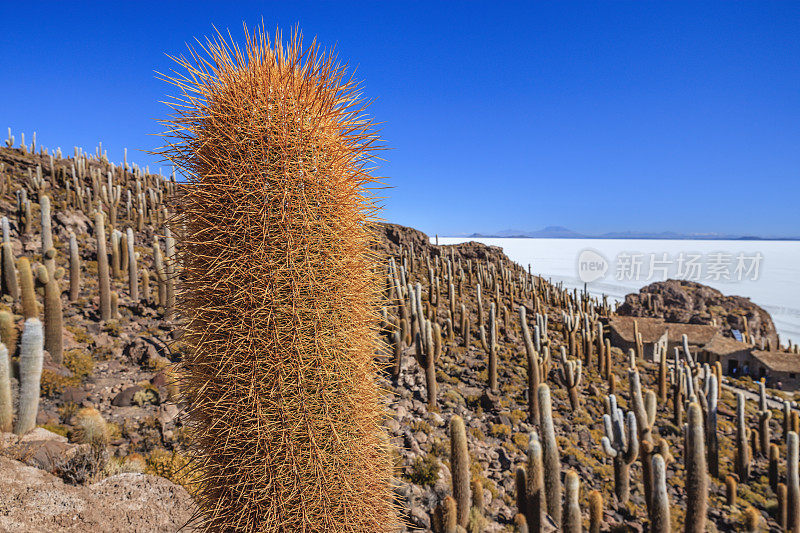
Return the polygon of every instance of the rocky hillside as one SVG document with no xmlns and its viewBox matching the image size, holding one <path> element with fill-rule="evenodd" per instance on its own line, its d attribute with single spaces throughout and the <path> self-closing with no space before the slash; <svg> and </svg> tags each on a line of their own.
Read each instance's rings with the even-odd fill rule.
<svg viewBox="0 0 800 533">
<path fill-rule="evenodd" d="M 757 339 L 763 338 L 777 348 L 778 336 L 770 314 L 747 298 L 739 296 L 726 296 L 716 289 L 695 282 L 683 280 L 668 280 L 663 282 L 656 282 L 642 288 L 639 293 L 627 294 L 624 303 L 616 310 L 619 315 L 663 318 L 668 322 L 699 324 L 718 324 L 721 332 L 727 336 L 732 336 L 730 329 L 737 329 L 743 333 L 747 332 Z"/>
<path fill-rule="evenodd" d="M 709 520 L 708 530 L 778 529 L 787 501 L 777 483 L 786 481 L 787 443 L 800 424 L 796 413 L 782 414 L 745 397 L 738 417 L 734 393 L 722 387 L 715 410 L 719 370 L 670 361 L 668 366 L 633 358 L 608 343 L 605 324 L 612 311 L 600 303 L 560 290 L 508 260 L 499 249 L 474 243 L 434 247 L 421 232 L 391 224 L 376 225 L 381 274 L 386 278 L 379 358 L 386 365 L 381 380 L 388 392 L 386 428 L 395 450 L 397 500 L 407 531 L 551 531 L 556 523 L 566 531 L 665 531 L 682 529 L 685 522 Z M 66 523 L 104 531 L 167 531 L 186 519 L 192 507 L 180 485 L 192 488 L 180 411 L 180 319 L 172 312 L 180 266 L 171 260 L 175 244 L 165 229 L 164 199 L 176 185 L 141 169 L 115 167 L 94 156 L 55 157 L 18 148 L 0 148 L 0 214 L 8 220 L 3 244 L 0 334 L 12 357 L 10 387 L 15 397 L 32 344 L 17 342 L 21 334 L 33 339 L 32 319 L 42 319 L 45 327 L 41 394 L 35 422 L 39 445 L 29 445 L 6 433 L 0 451 L 0 471 L 13 481 L 21 470 L 28 479 L 15 488 L 6 484 L 0 523 L 30 531 L 58 530 Z M 29 517 L 34 502 L 24 495 L 46 486 L 54 491 L 37 515 Z M 162 517 L 149 528 L 134 515 Z M 31 400 L 21 395 L 13 401 L 14 413 Z M 138 492 L 143 484 L 154 487 L 150 495 Z M 101 517 L 89 511 L 114 507 Z M 51 505 L 57 499 L 70 499 L 70 505 Z M 663 461 L 663 477 L 652 472 Z M 146 475 L 167 478 L 161 484 Z"/>
</svg>

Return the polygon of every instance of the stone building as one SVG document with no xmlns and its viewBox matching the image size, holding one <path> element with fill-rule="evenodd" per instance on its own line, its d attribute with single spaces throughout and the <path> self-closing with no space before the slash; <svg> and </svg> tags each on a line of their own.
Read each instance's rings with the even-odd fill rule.
<svg viewBox="0 0 800 533">
<path fill-rule="evenodd" d="M 668 340 L 666 325 L 663 319 L 657 318 L 614 316 L 609 319 L 610 341 L 613 346 L 621 349 L 626 353 L 630 348 L 636 349 L 636 339 L 635 332 L 638 331 L 642 338 L 643 350 L 643 356 L 647 359 L 656 361 L 666 348 Z"/>
</svg>

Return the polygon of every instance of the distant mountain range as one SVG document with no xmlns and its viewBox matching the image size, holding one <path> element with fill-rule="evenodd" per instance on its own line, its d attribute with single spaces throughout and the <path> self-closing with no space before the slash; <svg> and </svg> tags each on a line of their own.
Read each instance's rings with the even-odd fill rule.
<svg viewBox="0 0 800 533">
<path fill-rule="evenodd" d="M 561 226 L 549 226 L 540 230 L 534 231 L 527 231 L 510 229 L 501 231 L 491 234 L 475 233 L 467 235 L 455 235 L 455 237 L 484 238 L 553 238 L 598 239 L 661 239 L 684 240 L 800 240 L 800 237 L 782 237 L 708 233 L 692 233 L 688 234 L 672 232 L 660 232 L 656 233 L 627 231 L 623 232 L 615 232 L 593 235 L 579 233 Z"/>
</svg>

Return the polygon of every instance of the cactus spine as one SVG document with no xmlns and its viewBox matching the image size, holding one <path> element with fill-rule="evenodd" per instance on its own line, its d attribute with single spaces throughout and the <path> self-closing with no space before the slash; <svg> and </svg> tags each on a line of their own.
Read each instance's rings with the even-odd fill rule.
<svg viewBox="0 0 800 533">
<path fill-rule="evenodd" d="M 602 494 L 596 490 L 592 490 L 589 495 L 589 513 L 590 517 L 589 524 L 589 533 L 600 533 L 604 519 L 603 507 L 604 507 Z"/>
<path fill-rule="evenodd" d="M 693 401 L 689 406 L 687 416 L 688 420 L 686 438 L 686 476 L 687 508 L 685 522 L 685 533 L 704 533 L 707 517 L 707 502 L 709 486 L 706 464 L 704 441 L 703 417 L 701 407 Z"/>
<path fill-rule="evenodd" d="M 457 505 L 458 524 L 465 527 L 469 518 L 471 496 L 470 491 L 470 481 L 469 458 L 465 428 L 463 419 L 456 415 L 451 418 L 450 425 L 451 453 L 451 470 L 453 490 L 453 495 Z"/>
<path fill-rule="evenodd" d="M 561 467 L 558 447 L 556 439 L 552 415 L 552 407 L 550 389 L 546 384 L 540 384 L 538 390 L 542 436 L 544 482 L 547 512 L 557 525 L 561 524 L 562 503 Z"/>
<path fill-rule="evenodd" d="M 25 322 L 21 339 L 19 360 L 20 372 L 20 386 L 18 415 L 14 431 L 17 435 L 22 435 L 35 428 L 40 394 L 40 384 L 43 362 L 43 352 L 44 334 L 41 322 L 36 318 L 29 318 Z"/>
</svg>

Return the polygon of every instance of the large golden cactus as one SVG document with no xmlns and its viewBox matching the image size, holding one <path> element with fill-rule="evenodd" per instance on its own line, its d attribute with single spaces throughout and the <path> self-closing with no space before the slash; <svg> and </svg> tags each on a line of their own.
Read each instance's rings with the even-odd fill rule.
<svg viewBox="0 0 800 533">
<path fill-rule="evenodd" d="M 188 178 L 176 203 L 174 228 L 180 228 L 181 290 L 179 308 L 185 318 L 183 341 L 190 347 L 182 368 L 188 420 L 198 481 L 194 491 L 201 511 L 196 522 L 205 531 L 380 532 L 396 530 L 397 521 L 391 486 L 392 469 L 387 440 L 380 424 L 384 409 L 375 360 L 378 286 L 370 247 L 373 237 L 368 227 L 376 209 L 370 189 L 377 180 L 370 175 L 377 137 L 371 121 L 365 117 L 357 86 L 332 56 L 319 50 L 316 42 L 304 50 L 297 34 L 284 46 L 278 34 L 273 43 L 261 28 L 247 37 L 243 50 L 219 37 L 206 43 L 202 52 L 175 59 L 185 71 L 165 77 L 180 89 L 165 134 L 172 139 L 163 152 Z"/>
</svg>

